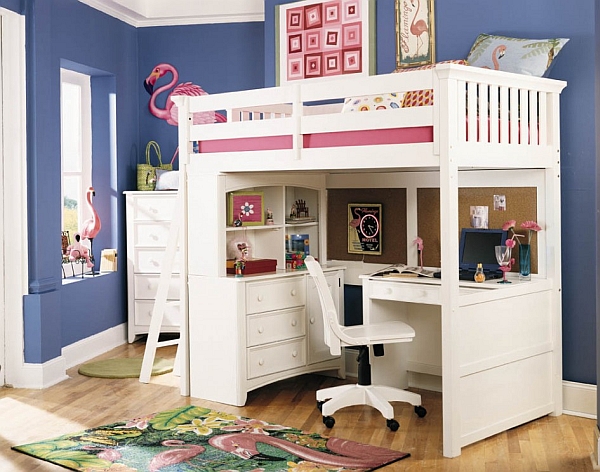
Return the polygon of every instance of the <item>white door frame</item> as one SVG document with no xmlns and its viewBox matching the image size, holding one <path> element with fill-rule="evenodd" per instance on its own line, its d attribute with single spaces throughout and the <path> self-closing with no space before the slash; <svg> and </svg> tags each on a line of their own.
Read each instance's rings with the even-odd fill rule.
<svg viewBox="0 0 600 472">
<path fill-rule="evenodd" d="M 26 383 L 27 371 L 24 361 L 24 339 L 23 296 L 28 293 L 27 215 L 26 111 L 25 38 L 25 17 L 9 10 L 0 7 L 1 35 L 1 61 L 0 74 L 2 126 L 0 138 L 0 177 L 2 184 L 2 202 L 0 208 L 0 243 L 0 259 L 2 290 L 0 297 L 0 341 L 2 348 L 0 355 L 0 384 L 19 386 Z"/>
</svg>

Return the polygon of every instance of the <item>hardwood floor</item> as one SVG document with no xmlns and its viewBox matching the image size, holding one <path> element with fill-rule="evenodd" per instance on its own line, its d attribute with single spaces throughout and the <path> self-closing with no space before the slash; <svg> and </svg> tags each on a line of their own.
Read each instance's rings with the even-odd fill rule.
<svg viewBox="0 0 600 472">
<path fill-rule="evenodd" d="M 379 413 L 368 407 L 350 407 L 335 413 L 336 425 L 331 431 L 326 428 L 316 407 L 314 392 L 320 387 L 333 385 L 341 381 L 316 375 L 306 375 L 284 381 L 250 392 L 246 406 L 242 408 L 181 396 L 179 392 L 179 379 L 171 374 L 152 377 L 150 384 L 142 384 L 136 379 L 98 379 L 79 375 L 76 366 L 68 371 L 70 378 L 50 388 L 42 390 L 0 388 L 0 471 L 12 472 L 59 471 L 64 469 L 11 450 L 10 446 L 33 442 L 92 427 L 184 405 L 193 404 L 320 433 L 399 450 L 411 453 L 411 457 L 379 470 L 394 471 L 487 471 L 491 472 L 522 471 L 593 471 L 590 455 L 593 451 L 595 420 L 565 415 L 554 417 L 548 416 L 463 448 L 461 457 L 450 459 L 442 457 L 441 422 L 441 393 L 420 391 L 429 414 L 424 418 L 418 418 L 410 405 L 396 404 L 394 409 L 401 428 L 396 432 L 390 432 Z M 142 357 L 144 348 L 143 341 L 119 347 L 98 358 L 127 357 Z M 174 357 L 175 347 L 159 349 L 158 355 L 167 358 Z"/>
</svg>

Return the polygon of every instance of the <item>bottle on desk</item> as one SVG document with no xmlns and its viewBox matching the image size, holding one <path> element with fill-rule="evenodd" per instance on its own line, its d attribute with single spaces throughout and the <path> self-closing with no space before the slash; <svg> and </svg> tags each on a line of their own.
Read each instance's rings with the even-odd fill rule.
<svg viewBox="0 0 600 472">
<path fill-rule="evenodd" d="M 475 282 L 480 283 L 484 282 L 486 278 L 483 270 L 482 263 L 478 263 L 474 277 Z"/>
</svg>

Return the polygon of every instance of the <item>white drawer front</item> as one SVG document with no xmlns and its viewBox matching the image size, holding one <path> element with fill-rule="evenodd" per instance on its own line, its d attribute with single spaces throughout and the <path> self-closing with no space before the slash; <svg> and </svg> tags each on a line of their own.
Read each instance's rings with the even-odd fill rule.
<svg viewBox="0 0 600 472">
<path fill-rule="evenodd" d="M 168 243 L 170 228 L 170 222 L 152 222 L 148 223 L 144 222 L 139 222 L 134 224 L 134 246 L 161 247 L 165 247 Z"/>
<path fill-rule="evenodd" d="M 380 282 L 371 284 L 371 292 L 370 297 L 374 299 L 390 300 L 430 304 L 440 304 L 440 289 L 439 285 L 416 284 L 393 282 L 386 283 Z"/>
<path fill-rule="evenodd" d="M 144 275 L 136 274 L 134 277 L 134 299 L 154 299 L 156 295 L 159 283 L 160 275 Z M 179 299 L 180 289 L 180 280 L 178 275 L 172 275 L 172 276 L 169 282 L 169 287 L 167 297 L 168 299 L 177 300 Z"/>
<path fill-rule="evenodd" d="M 152 318 L 152 314 L 154 306 L 154 301 L 150 300 L 135 300 L 135 324 L 149 326 Z M 162 326 L 163 328 L 167 326 L 178 327 L 181 325 L 181 316 L 179 302 L 168 302 L 164 312 Z"/>
<path fill-rule="evenodd" d="M 266 346 L 248 349 L 248 378 L 250 379 L 294 368 L 305 366 L 305 338 Z"/>
<path fill-rule="evenodd" d="M 247 304 L 246 308 L 248 314 L 285 309 L 305 305 L 305 282 L 304 277 L 294 277 L 280 280 L 272 280 L 247 284 L 246 292 Z"/>
<path fill-rule="evenodd" d="M 175 210 L 176 194 L 171 195 L 150 195 L 138 196 L 135 198 L 134 213 L 134 220 L 139 221 L 150 221 L 171 220 Z"/>
<path fill-rule="evenodd" d="M 165 250 L 163 249 L 139 248 L 134 249 L 134 266 L 137 273 L 160 273 L 162 269 Z M 179 251 L 175 255 L 175 259 L 173 263 L 173 273 L 179 273 L 180 267 L 179 261 L 180 257 Z"/>
<path fill-rule="evenodd" d="M 247 322 L 247 345 L 250 347 L 278 341 L 300 337 L 305 335 L 305 312 L 304 308 L 296 308 L 289 310 L 257 314 L 249 316 Z"/>
</svg>

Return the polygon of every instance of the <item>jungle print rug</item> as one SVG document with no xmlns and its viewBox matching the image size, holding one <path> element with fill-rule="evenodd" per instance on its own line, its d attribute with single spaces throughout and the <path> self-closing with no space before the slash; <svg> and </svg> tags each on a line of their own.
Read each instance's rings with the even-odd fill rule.
<svg viewBox="0 0 600 472">
<path fill-rule="evenodd" d="M 332 437 L 326 437 L 292 428 L 194 406 L 184 407 L 148 415 L 34 443 L 16 446 L 12 449 L 72 470 L 89 472 L 104 471 L 116 472 L 247 471 L 364 471 L 373 470 L 409 456 L 410 454 Z"/>
</svg>

